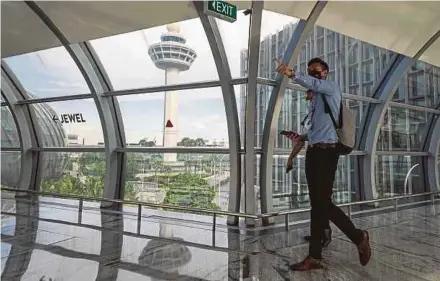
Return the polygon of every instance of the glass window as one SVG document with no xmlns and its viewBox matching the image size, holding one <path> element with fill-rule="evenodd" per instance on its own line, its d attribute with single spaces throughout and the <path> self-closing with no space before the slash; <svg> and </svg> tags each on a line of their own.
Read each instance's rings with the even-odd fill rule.
<svg viewBox="0 0 440 281">
<path fill-rule="evenodd" d="M 175 84 L 196 82 L 208 80 L 218 80 L 218 74 L 209 43 L 199 18 L 174 23 L 95 40 L 91 42 L 103 64 L 115 89 L 118 90 Z M 170 47 L 181 43 L 171 42 L 161 42 L 161 35 L 171 33 L 175 37 L 186 39 L 185 48 L 178 48 L 179 57 L 175 57 L 180 62 L 165 60 L 172 57 Z M 187 49 L 191 49 L 191 54 L 188 54 Z"/>
<path fill-rule="evenodd" d="M 20 178 L 21 166 L 21 152 L 13 151 L 15 152 L 9 151 L 1 151 L 1 186 L 4 187 L 14 188 L 18 188 Z"/>
<path fill-rule="evenodd" d="M 247 77 L 247 52 L 249 37 L 249 32 L 250 16 L 243 15 L 243 10 L 239 10 L 241 11 L 237 11 L 237 21 L 233 23 L 230 23 L 223 20 L 215 19 L 218 25 L 228 61 L 231 72 L 232 78 L 239 77 Z M 243 3 L 242 6 L 246 4 Z"/>
<path fill-rule="evenodd" d="M 356 127 L 358 132 L 361 129 L 362 122 L 365 115 L 363 114 L 366 114 L 369 103 L 362 101 L 361 101 L 346 99 L 345 102 L 348 107 L 355 113 L 356 119 Z M 356 134 L 358 135 L 360 133 Z"/>
<path fill-rule="evenodd" d="M 9 109 L 10 108 L 6 106 L 2 106 L 1 109 L 1 147 L 4 148 L 19 148 L 20 146 L 20 142 L 17 128 L 15 124 L 15 121 Z"/>
<path fill-rule="evenodd" d="M 185 90 L 168 92 L 167 94 L 162 93 L 142 94 L 118 97 L 119 104 L 124 124 L 126 140 L 129 145 L 139 145 L 142 140 L 149 142 L 153 142 L 155 146 L 205 146 L 228 147 L 228 134 L 225 109 L 221 89 L 218 87 L 212 88 Z M 191 142 L 185 142 L 186 139 L 199 140 L 195 143 Z M 166 102 L 165 95 L 170 96 Z"/>
<path fill-rule="evenodd" d="M 104 141 L 101 122 L 93 99 L 86 99 L 82 100 L 78 100 L 44 103 L 31 105 L 37 117 L 37 122 L 41 128 L 42 138 L 42 146 L 49 147 L 61 147 L 87 145 L 104 145 Z"/>
<path fill-rule="evenodd" d="M 262 18 L 261 31 L 260 57 L 258 75 L 261 77 L 269 79 L 274 79 L 276 75 L 275 71 L 276 67 L 276 62 L 274 58 L 282 59 L 286 47 L 294 31 L 299 20 L 296 18 L 280 14 L 266 10 L 263 10 Z"/>
<path fill-rule="evenodd" d="M 5 60 L 18 78 L 25 89 L 31 93 L 30 98 L 40 98 L 91 93 L 82 75 L 73 60 L 64 47 L 59 47 L 40 51 L 7 58 Z"/>
<path fill-rule="evenodd" d="M 186 206 L 196 208 L 216 209 L 227 210 L 230 184 L 230 172 L 229 155 L 225 154 L 169 153 L 127 153 L 126 161 L 127 169 L 125 191 L 125 198 L 129 200 L 139 200 L 145 202 Z M 176 161 L 167 161 L 172 158 Z"/>
<path fill-rule="evenodd" d="M 41 185 L 41 191 L 48 192 L 96 197 L 102 197 L 104 188 L 104 179 L 106 167 L 106 161 L 104 153 L 98 152 L 83 152 L 79 153 L 75 152 L 42 152 L 42 161 L 43 177 Z"/>
<path fill-rule="evenodd" d="M 336 47 L 335 48 L 336 38 L 336 33 L 335 33 L 331 31 L 327 30 L 327 51 L 329 52 L 334 51 Z M 333 64 L 329 63 L 330 65 L 334 65 L 334 62 Z"/>
<path fill-rule="evenodd" d="M 440 68 L 417 60 L 408 71 L 404 79 L 403 79 L 393 97 L 393 101 L 426 107 L 436 107 L 440 101 Z"/>
<path fill-rule="evenodd" d="M 420 151 L 426 126 L 427 121 L 433 115 L 427 112 L 411 110 L 402 108 L 390 107 L 384 117 L 383 123 L 382 123 L 377 145 L 378 150 L 386 151 L 390 150 L 411 151 Z"/>
<path fill-rule="evenodd" d="M 425 192 L 425 188 L 423 183 L 422 166 L 422 157 L 417 157 L 406 155 L 399 156 L 391 155 L 378 155 L 374 158 L 376 159 L 375 168 L 376 186 L 377 198 L 383 198 L 397 196 L 407 194 L 412 194 Z"/>
</svg>

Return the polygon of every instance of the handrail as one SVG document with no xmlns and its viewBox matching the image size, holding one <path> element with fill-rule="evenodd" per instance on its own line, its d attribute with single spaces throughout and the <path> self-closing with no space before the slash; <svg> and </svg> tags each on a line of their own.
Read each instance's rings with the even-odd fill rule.
<svg viewBox="0 0 440 281">
<path fill-rule="evenodd" d="M 138 206 L 138 230 L 140 225 L 142 209 L 142 206 L 175 210 L 187 211 L 197 213 L 197 212 L 209 214 L 213 216 L 213 245 L 215 245 L 215 239 L 216 217 L 218 215 L 236 216 L 239 217 L 257 219 L 280 216 L 285 216 L 285 229 L 288 230 L 289 220 L 289 215 L 301 213 L 310 211 L 311 208 L 306 208 L 267 213 L 255 215 L 243 213 L 205 209 L 201 208 L 191 208 L 164 204 L 152 203 L 130 200 L 110 199 L 99 197 L 90 197 L 78 195 L 63 194 L 30 190 L 23 190 L 12 188 L 1 187 L 0 190 L 4 191 L 21 192 L 48 196 L 57 198 L 78 199 L 79 201 L 79 220 L 81 220 L 82 215 L 83 201 L 97 201 L 117 203 L 128 204 L 133 204 Z M 410 198 L 414 197 L 431 196 L 432 205 L 435 205 L 435 196 L 436 194 L 440 195 L 440 191 L 435 191 L 431 192 L 427 192 L 423 193 L 397 196 L 388 198 L 384 198 L 369 200 L 338 204 L 337 207 L 348 207 L 348 216 L 351 217 L 351 207 L 353 206 L 377 203 L 388 201 L 394 201 L 394 209 L 398 211 L 398 201 L 402 199 Z M 417 203 L 427 202 L 426 200 L 421 202 L 414 202 Z"/>
<path fill-rule="evenodd" d="M 440 194 L 440 191 L 435 191 L 431 192 L 428 192 L 408 195 L 404 195 L 386 198 L 375 199 L 369 200 L 359 201 L 347 203 L 339 204 L 336 206 L 341 207 L 349 207 L 358 205 L 362 205 L 382 202 L 386 201 L 390 201 L 404 199 L 414 197 L 418 197 L 430 195 Z M 299 209 L 274 212 L 259 215 L 263 217 L 282 216 L 283 215 L 295 214 L 310 211 L 310 206 L 309 208 L 305 208 Z"/>
<path fill-rule="evenodd" d="M 48 192 L 29 190 L 24 190 L 9 188 L 2 187 L 0 190 L 4 191 L 21 192 L 29 193 L 39 195 L 43 195 L 58 198 L 76 199 L 80 200 L 91 201 L 100 201 L 104 202 L 117 203 L 139 205 L 148 207 L 168 209 L 185 211 L 207 213 L 211 214 L 224 215 L 228 215 L 241 217 L 258 219 L 258 215 L 252 215 L 248 214 L 225 211 L 214 210 L 201 208 L 191 208 L 179 206 L 164 204 L 153 203 L 138 201 L 131 200 L 111 199 L 99 197 L 93 197 L 77 195 L 69 194 L 63 194 Z"/>
</svg>

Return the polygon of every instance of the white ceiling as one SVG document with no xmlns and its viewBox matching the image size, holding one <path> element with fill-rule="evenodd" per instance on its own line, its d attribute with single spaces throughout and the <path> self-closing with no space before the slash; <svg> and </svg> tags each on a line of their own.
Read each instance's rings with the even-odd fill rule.
<svg viewBox="0 0 440 281">
<path fill-rule="evenodd" d="M 374 2 L 354 1 L 350 2 L 330 1 L 319 18 L 317 24 L 321 26 L 381 47 L 386 48 L 413 57 L 420 49 L 440 28 L 440 2 L 435 1 L 427 2 L 421 1 L 407 2 L 403 1 L 383 2 Z M 198 17 L 190 1 L 83 1 L 41 1 L 36 2 L 51 19 L 71 43 L 80 42 L 157 26 L 172 22 L 180 21 Z M 31 11 L 23 2 L 13 2 L 1 1 L 2 45 L 1 43 L 2 58 L 54 47 L 61 45 L 47 28 Z M 265 9 L 271 11 L 303 19 L 307 18 L 316 2 L 312 1 L 265 1 Z M 438 40 L 422 57 L 423 60 L 440 67 L 440 44 Z M 242 9 L 249 7 L 250 1 L 230 1 Z"/>
</svg>

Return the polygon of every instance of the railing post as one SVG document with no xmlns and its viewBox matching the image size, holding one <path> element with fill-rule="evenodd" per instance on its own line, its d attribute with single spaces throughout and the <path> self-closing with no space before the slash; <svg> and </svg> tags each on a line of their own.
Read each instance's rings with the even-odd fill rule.
<svg viewBox="0 0 440 281">
<path fill-rule="evenodd" d="M 137 221 L 137 230 L 138 234 L 140 234 L 141 222 L 142 209 L 142 205 L 140 204 L 138 204 L 138 208 Z"/>
<path fill-rule="evenodd" d="M 348 216 L 351 220 L 352 215 L 351 217 L 352 210 L 352 206 L 350 204 L 348 207 Z"/>
<path fill-rule="evenodd" d="M 79 201 L 78 216 L 78 222 L 80 225 L 82 221 L 82 217 L 83 203 L 83 198 L 80 198 Z"/>
<path fill-rule="evenodd" d="M 288 231 L 289 229 L 289 214 L 286 214 L 285 217 L 285 230 Z"/>
<path fill-rule="evenodd" d="M 216 222 L 216 213 L 214 213 L 213 216 L 212 234 L 212 246 L 215 247 L 215 238 Z"/>
</svg>

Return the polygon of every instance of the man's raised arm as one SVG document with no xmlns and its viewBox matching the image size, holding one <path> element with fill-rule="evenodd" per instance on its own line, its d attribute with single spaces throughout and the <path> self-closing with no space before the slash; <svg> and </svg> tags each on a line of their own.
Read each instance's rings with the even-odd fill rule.
<svg viewBox="0 0 440 281">
<path fill-rule="evenodd" d="M 295 72 L 292 78 L 293 82 L 294 82 L 308 89 L 318 92 L 331 95 L 332 94 L 339 94 L 339 88 L 336 83 L 337 82 L 318 79 L 314 77 L 304 74 L 300 72 Z"/>
</svg>

